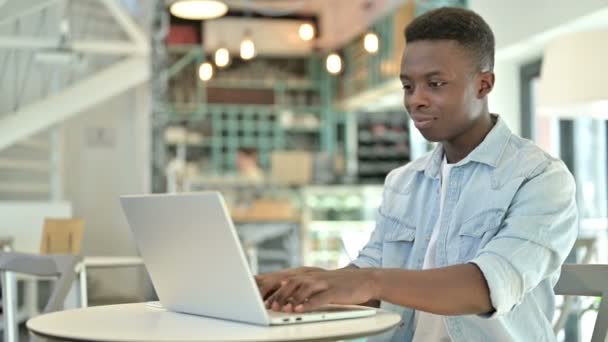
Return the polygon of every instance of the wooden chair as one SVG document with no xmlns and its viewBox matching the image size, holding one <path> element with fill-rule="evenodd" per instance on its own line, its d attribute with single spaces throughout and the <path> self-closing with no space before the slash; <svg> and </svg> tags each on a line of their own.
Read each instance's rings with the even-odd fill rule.
<svg viewBox="0 0 608 342">
<path fill-rule="evenodd" d="M 84 227 L 84 221 L 80 219 L 57 219 L 47 218 L 44 222 L 40 246 L 40 255 L 7 251 L 0 252 L 0 277 L 2 288 L 2 297 L 4 341 L 9 342 L 17 341 L 19 320 L 17 306 L 16 274 L 24 274 L 39 277 L 44 277 L 55 279 L 54 285 L 48 301 L 42 312 L 46 313 L 61 310 L 68 294 L 76 277 L 76 266 L 83 259 L 80 253 Z"/>
</svg>

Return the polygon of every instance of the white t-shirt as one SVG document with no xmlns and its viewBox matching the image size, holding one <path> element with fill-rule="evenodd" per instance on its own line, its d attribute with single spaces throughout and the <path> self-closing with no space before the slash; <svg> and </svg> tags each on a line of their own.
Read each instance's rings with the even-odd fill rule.
<svg viewBox="0 0 608 342">
<path fill-rule="evenodd" d="M 442 316 L 417 310 L 416 315 L 415 332 L 412 342 L 447 342 L 451 341 Z M 455 165 L 448 164 L 445 155 L 441 167 L 441 190 L 440 209 L 438 218 L 430 238 L 429 244 L 424 258 L 423 269 L 428 269 L 435 268 L 436 244 L 437 238 L 441 227 L 442 211 L 446 193 L 448 181 L 451 168 Z"/>
</svg>

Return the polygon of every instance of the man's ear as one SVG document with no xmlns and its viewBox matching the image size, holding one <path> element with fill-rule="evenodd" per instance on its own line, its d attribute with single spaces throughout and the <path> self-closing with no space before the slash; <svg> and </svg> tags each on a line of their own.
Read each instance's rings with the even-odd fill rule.
<svg viewBox="0 0 608 342">
<path fill-rule="evenodd" d="M 494 86 L 495 80 L 495 75 L 494 73 L 490 71 L 486 71 L 479 74 L 478 79 L 478 93 L 477 95 L 479 99 L 486 97 L 492 90 Z"/>
</svg>

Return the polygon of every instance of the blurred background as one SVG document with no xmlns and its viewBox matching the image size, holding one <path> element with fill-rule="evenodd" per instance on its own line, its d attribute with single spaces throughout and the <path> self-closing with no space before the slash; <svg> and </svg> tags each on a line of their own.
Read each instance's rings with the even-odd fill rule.
<svg viewBox="0 0 608 342">
<path fill-rule="evenodd" d="M 604 84 L 608 54 L 608 2 L 602 0 L 199 0 L 0 0 L 0 248 L 36 254 L 50 251 L 42 243 L 51 219 L 79 220 L 78 230 L 83 237 L 66 251 L 88 256 L 90 268 L 80 280 L 87 305 L 150 300 L 155 296 L 118 202 L 119 195 L 217 190 L 223 193 L 254 271 L 262 273 L 306 264 L 334 269 L 348 264 L 370 236 L 381 198 L 382 184 L 387 173 L 432 149 L 411 124 L 402 104 L 403 94 L 398 76 L 404 47 L 404 28 L 414 17 L 439 6 L 467 7 L 481 14 L 494 30 L 496 41 L 496 86 L 490 97 L 490 110 L 501 115 L 513 132 L 535 141 L 550 153 L 563 159 L 575 176 L 582 229 L 570 262 L 607 263 L 607 146 L 608 88 Z M 588 341 L 599 301 L 577 300 L 556 328 L 562 341 Z M 17 278 L 20 322 L 38 313 L 48 287 L 37 280 Z"/>
</svg>

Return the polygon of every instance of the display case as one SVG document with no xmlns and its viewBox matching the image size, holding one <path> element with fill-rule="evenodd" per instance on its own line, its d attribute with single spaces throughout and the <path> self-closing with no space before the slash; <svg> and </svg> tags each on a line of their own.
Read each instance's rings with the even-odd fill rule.
<svg viewBox="0 0 608 342">
<path fill-rule="evenodd" d="M 306 187 L 302 189 L 303 236 L 302 241 L 303 261 L 304 265 L 321 267 L 331 269 L 346 266 L 356 257 L 360 248 L 364 246 L 375 226 L 376 215 L 382 196 L 382 186 L 322 186 Z"/>
</svg>

